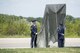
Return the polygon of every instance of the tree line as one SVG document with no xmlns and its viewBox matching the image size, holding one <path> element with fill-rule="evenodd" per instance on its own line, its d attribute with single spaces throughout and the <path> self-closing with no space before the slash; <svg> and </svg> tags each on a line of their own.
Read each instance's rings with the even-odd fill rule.
<svg viewBox="0 0 80 53">
<path fill-rule="evenodd" d="M 20 35 L 29 36 L 30 35 L 30 31 L 31 21 L 35 19 L 37 20 L 38 30 L 39 32 L 40 30 L 40 29 L 42 21 L 42 17 L 36 17 L 38 18 L 30 17 L 25 17 L 12 15 L 2 14 L 0 14 L 0 35 L 6 35 L 7 36 L 12 35 L 10 36 L 16 35 Z M 74 37 L 72 36 L 76 37 L 74 36 L 80 36 L 80 18 L 76 18 L 70 15 L 68 15 L 67 14 L 65 23 L 66 27 L 65 36 L 68 37 Z"/>
<path fill-rule="evenodd" d="M 9 36 L 9 35 L 13 36 L 14 35 L 18 35 L 29 36 L 30 35 L 30 31 L 31 21 L 35 18 L 32 18 L 28 17 L 28 18 L 20 16 L 10 15 L 4 14 L 0 14 L 0 35 L 4 35 Z M 38 28 L 39 28 L 38 31 L 40 30 L 40 24 L 41 23 L 37 22 Z M 31 20 L 30 21 L 30 19 L 31 19 Z"/>
</svg>

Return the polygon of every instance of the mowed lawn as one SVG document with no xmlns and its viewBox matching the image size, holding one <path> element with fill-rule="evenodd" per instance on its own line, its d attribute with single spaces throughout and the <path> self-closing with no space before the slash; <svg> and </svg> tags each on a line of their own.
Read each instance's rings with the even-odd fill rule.
<svg viewBox="0 0 80 53">
<path fill-rule="evenodd" d="M 14 49 L 0 49 L 0 53 L 80 53 L 80 48 L 72 48 L 68 47 L 70 48 L 24 48 L 20 49 L 22 48 Z"/>
</svg>

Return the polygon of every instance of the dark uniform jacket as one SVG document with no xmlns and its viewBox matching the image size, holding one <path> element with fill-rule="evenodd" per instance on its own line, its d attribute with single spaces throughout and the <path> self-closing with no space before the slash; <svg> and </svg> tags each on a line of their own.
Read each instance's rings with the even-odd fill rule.
<svg viewBox="0 0 80 53">
<path fill-rule="evenodd" d="M 31 37 L 36 35 L 37 31 L 37 26 L 36 25 L 32 25 L 31 28 Z"/>
<path fill-rule="evenodd" d="M 60 27 L 62 28 L 58 28 L 58 39 L 64 39 L 64 27 Z"/>
</svg>

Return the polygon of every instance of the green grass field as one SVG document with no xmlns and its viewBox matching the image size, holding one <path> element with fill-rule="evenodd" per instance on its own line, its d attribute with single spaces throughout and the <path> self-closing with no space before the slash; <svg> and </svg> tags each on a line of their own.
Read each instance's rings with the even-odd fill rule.
<svg viewBox="0 0 80 53">
<path fill-rule="evenodd" d="M 30 35 L 0 35 L 0 38 L 30 38 Z M 76 36 L 65 36 L 65 38 L 80 38 L 80 36 L 74 35 Z"/>
<path fill-rule="evenodd" d="M 0 49 L 0 53 L 80 53 L 80 48 L 27 48 L 19 49 L 21 48 L 17 49 Z"/>
<path fill-rule="evenodd" d="M 0 38 L 30 38 L 30 35 L 0 35 Z"/>
</svg>

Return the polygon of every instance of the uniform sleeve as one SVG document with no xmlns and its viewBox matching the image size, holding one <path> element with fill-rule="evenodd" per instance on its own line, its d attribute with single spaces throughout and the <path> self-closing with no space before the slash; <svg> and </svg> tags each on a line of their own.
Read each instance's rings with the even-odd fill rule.
<svg viewBox="0 0 80 53">
<path fill-rule="evenodd" d="M 31 32 L 35 34 L 37 33 L 37 26 L 32 25 L 31 28 Z"/>
</svg>

